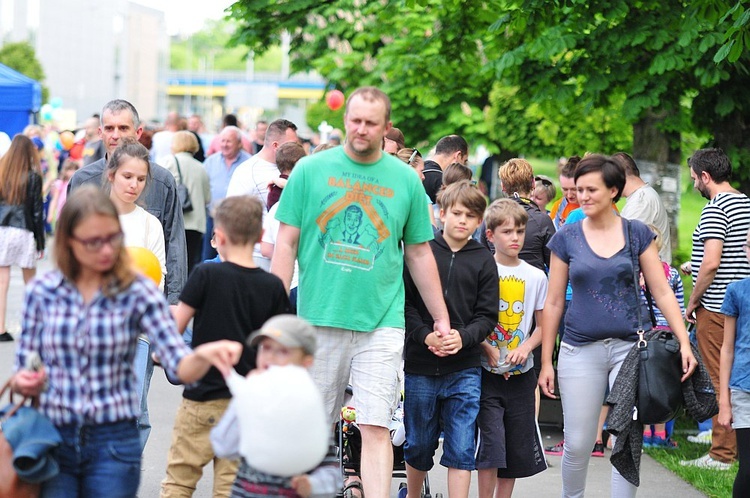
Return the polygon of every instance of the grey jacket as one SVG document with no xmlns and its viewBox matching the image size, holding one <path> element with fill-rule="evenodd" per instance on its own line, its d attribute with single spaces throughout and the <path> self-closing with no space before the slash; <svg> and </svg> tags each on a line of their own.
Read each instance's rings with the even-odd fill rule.
<svg viewBox="0 0 750 498">
<path fill-rule="evenodd" d="M 145 209 L 159 220 L 162 225 L 165 239 L 166 263 L 167 272 L 164 291 L 170 304 L 176 305 L 187 278 L 187 260 L 186 243 L 182 210 L 176 192 L 176 183 L 172 175 L 169 171 L 155 163 L 150 162 L 151 178 L 141 198 L 145 201 Z M 82 185 L 89 184 L 101 187 L 103 183 L 103 174 L 106 164 L 103 158 L 78 170 L 73 176 L 68 187 L 69 192 Z"/>
<path fill-rule="evenodd" d="M 607 430 L 617 437 L 610 460 L 612 464 L 626 480 L 635 486 L 640 484 L 639 472 L 643 439 L 643 426 L 641 422 L 633 419 L 637 397 L 637 387 L 639 383 L 639 358 L 638 350 L 635 344 L 624 360 L 614 384 L 606 401 L 611 407 L 607 420 Z M 698 366 L 691 377 L 682 383 L 683 402 L 687 413 L 697 421 L 703 421 L 717 414 L 718 410 L 715 391 L 708 372 L 696 347 L 691 345 L 692 352 L 698 362 Z M 645 338 L 650 339 L 648 332 Z"/>
</svg>

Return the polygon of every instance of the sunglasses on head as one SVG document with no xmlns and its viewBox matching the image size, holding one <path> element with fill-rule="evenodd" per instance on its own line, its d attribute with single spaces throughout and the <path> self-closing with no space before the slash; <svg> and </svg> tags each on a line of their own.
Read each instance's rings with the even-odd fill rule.
<svg viewBox="0 0 750 498">
<path fill-rule="evenodd" d="M 536 177 L 533 179 L 537 182 L 542 182 L 540 183 L 544 186 L 551 186 L 552 184 L 553 183 L 549 180 L 544 178 L 538 177 Z"/>
<path fill-rule="evenodd" d="M 420 151 L 419 153 L 418 149 L 414 149 L 408 161 L 407 160 L 407 164 L 411 165 L 411 164 L 417 156 L 418 157 L 422 157 Z"/>
</svg>

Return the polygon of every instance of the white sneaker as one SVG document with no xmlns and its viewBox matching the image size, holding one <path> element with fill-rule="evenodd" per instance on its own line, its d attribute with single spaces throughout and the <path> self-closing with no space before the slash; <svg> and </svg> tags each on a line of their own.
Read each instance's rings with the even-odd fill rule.
<svg viewBox="0 0 750 498">
<path fill-rule="evenodd" d="M 687 436 L 687 440 L 692 443 L 709 445 L 712 444 L 712 431 L 710 430 L 700 432 L 695 435 L 691 435 Z"/>
<path fill-rule="evenodd" d="M 716 470 L 730 470 L 731 464 L 726 463 L 715 460 L 707 454 L 703 456 L 693 460 L 684 460 L 680 461 L 680 466 L 687 466 L 705 469 Z"/>
</svg>

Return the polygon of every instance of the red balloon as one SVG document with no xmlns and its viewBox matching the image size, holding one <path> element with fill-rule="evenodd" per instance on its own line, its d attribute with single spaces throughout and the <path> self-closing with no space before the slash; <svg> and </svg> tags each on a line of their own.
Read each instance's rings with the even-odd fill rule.
<svg viewBox="0 0 750 498">
<path fill-rule="evenodd" d="M 344 95 L 341 91 L 337 90 L 333 90 L 328 92 L 326 96 L 326 101 L 328 106 L 331 110 L 335 111 L 339 109 L 344 105 L 345 99 Z"/>
</svg>

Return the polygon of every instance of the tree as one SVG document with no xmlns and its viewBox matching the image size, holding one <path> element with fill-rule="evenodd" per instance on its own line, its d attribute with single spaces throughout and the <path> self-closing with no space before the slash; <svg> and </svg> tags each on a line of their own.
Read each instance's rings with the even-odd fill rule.
<svg viewBox="0 0 750 498">
<path fill-rule="evenodd" d="M 41 64 L 37 58 L 33 47 L 27 41 L 19 42 L 7 43 L 0 47 L 0 63 L 1 63 L 39 82 L 42 88 L 42 102 L 46 102 L 49 97 L 49 90 L 44 84 L 45 74 Z"/>
<path fill-rule="evenodd" d="M 235 29 L 234 23 L 228 19 L 207 20 L 201 30 L 185 38 L 176 37 L 171 40 L 170 47 L 170 68 L 180 70 L 193 70 L 242 71 L 246 70 L 247 47 L 238 46 L 231 48 L 226 47 Z M 259 57 L 254 60 L 255 71 L 272 71 L 277 72 L 281 70 L 281 51 L 279 46 L 275 45 L 266 50 L 264 57 Z"/>
<path fill-rule="evenodd" d="M 471 139 L 493 143 L 495 148 L 527 153 L 599 148 L 606 152 L 622 148 L 632 150 L 636 157 L 658 164 L 680 164 L 682 133 L 709 133 L 726 148 L 741 151 L 747 146 L 734 131 L 738 123 L 744 131 L 748 57 L 736 48 L 728 48 L 729 59 L 717 65 L 714 60 L 732 39 L 750 42 L 745 6 L 724 0 L 613 0 L 599 3 L 586 0 L 418 0 L 365 2 L 361 0 L 240 0 L 232 6 L 232 17 L 240 23 L 232 40 L 258 52 L 278 41 L 282 29 L 292 34 L 293 69 L 315 69 L 344 91 L 365 84 L 377 84 L 392 97 L 395 116 L 411 141 L 430 140 L 449 132 L 459 132 Z M 675 172 L 656 171 L 656 177 L 673 176 Z"/>
</svg>

